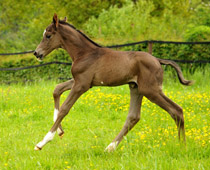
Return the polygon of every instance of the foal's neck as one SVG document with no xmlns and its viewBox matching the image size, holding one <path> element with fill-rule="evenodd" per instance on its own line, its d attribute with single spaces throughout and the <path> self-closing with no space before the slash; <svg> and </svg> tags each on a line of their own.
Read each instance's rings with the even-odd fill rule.
<svg viewBox="0 0 210 170">
<path fill-rule="evenodd" d="M 62 38 L 62 47 L 68 52 L 71 57 L 73 61 L 77 59 L 82 57 L 90 51 L 91 51 L 97 48 L 97 46 L 86 38 L 86 37 L 81 34 L 81 33 L 67 25 L 63 25 L 60 30 L 60 34 Z"/>
</svg>

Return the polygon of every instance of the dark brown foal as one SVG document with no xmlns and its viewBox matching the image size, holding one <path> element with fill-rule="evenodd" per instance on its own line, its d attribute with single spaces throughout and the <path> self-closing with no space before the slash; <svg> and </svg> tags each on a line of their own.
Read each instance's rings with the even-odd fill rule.
<svg viewBox="0 0 210 170">
<path fill-rule="evenodd" d="M 58 20 L 56 13 L 53 18 L 53 22 L 46 29 L 43 35 L 43 39 L 36 49 L 34 54 L 40 61 L 53 50 L 58 48 L 62 48 L 68 52 L 71 57 L 73 62 L 71 70 L 73 79 L 57 85 L 53 93 L 55 105 L 54 118 L 54 124 L 51 129 L 44 138 L 44 139 L 35 146 L 35 150 L 41 150 L 45 144 L 52 140 L 57 130 L 61 137 L 64 133 L 61 126 L 62 120 L 68 113 L 78 98 L 90 88 L 94 86 L 116 86 L 125 84 L 129 84 L 130 90 L 130 107 L 126 122 L 120 132 L 113 141 L 106 149 L 108 151 L 113 151 L 121 141 L 126 134 L 131 130 L 140 119 L 140 112 L 143 95 L 151 101 L 155 103 L 169 113 L 176 123 L 179 136 L 182 135 L 185 141 L 184 121 L 182 108 L 166 97 L 162 91 L 163 75 L 163 71 L 161 64 L 171 65 L 176 71 L 180 82 L 184 85 L 189 85 L 193 83 L 191 81 L 185 80 L 179 67 L 175 62 L 156 58 L 146 52 L 118 51 L 103 47 L 90 40 L 87 36 L 79 31 L 73 26 L 67 23 L 66 19 L 62 20 Z M 60 96 L 65 90 L 71 90 L 68 96 L 60 108 L 59 106 Z"/>
</svg>

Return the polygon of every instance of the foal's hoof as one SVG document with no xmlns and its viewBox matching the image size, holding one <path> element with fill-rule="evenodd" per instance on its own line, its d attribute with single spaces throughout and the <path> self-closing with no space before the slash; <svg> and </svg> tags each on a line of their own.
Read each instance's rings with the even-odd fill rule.
<svg viewBox="0 0 210 170">
<path fill-rule="evenodd" d="M 41 148 L 37 146 L 35 146 L 34 150 L 37 151 L 41 150 L 43 148 Z"/>
<path fill-rule="evenodd" d="M 64 135 L 64 133 L 60 133 L 62 134 L 59 134 L 60 139 L 62 139 Z"/>
</svg>

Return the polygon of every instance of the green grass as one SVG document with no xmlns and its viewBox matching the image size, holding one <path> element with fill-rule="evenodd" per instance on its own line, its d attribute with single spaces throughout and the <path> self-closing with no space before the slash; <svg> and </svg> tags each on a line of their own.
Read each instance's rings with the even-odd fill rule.
<svg viewBox="0 0 210 170">
<path fill-rule="evenodd" d="M 84 170 L 89 169 L 104 170 L 117 169 L 132 170 L 136 169 L 147 170 L 149 169 L 154 170 L 176 170 L 209 169 L 210 165 L 210 106 L 209 75 L 198 74 L 189 78 L 197 80 L 193 86 L 187 87 L 173 81 L 166 74 L 164 84 L 164 91 L 167 95 L 184 109 L 186 131 L 187 145 L 183 146 L 178 140 L 177 131 L 175 124 L 168 114 L 157 106 L 144 98 L 142 109 L 141 120 L 135 127 L 124 139 L 115 152 L 111 153 L 105 153 L 103 149 L 111 142 L 121 129 L 125 121 L 127 115 L 129 103 L 129 90 L 127 86 L 122 86 L 113 88 L 101 87 L 93 88 L 83 95 L 77 102 L 62 123 L 65 131 L 66 132 L 62 140 L 56 135 L 53 141 L 46 145 L 42 151 L 33 151 L 34 147 L 44 136 L 49 130 L 53 123 L 53 101 L 52 92 L 57 82 L 41 82 L 29 85 L 13 85 L 9 86 L 3 85 L 0 86 L 0 169 L 23 170 L 46 169 L 65 169 Z M 65 92 L 61 98 L 62 103 L 69 92 Z"/>
</svg>

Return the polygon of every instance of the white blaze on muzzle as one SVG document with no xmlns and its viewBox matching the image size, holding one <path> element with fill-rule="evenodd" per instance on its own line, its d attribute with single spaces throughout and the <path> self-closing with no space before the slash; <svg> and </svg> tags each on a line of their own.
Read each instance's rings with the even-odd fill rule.
<svg viewBox="0 0 210 170">
<path fill-rule="evenodd" d="M 46 30 L 44 30 L 43 34 L 43 38 L 44 37 Z"/>
</svg>

